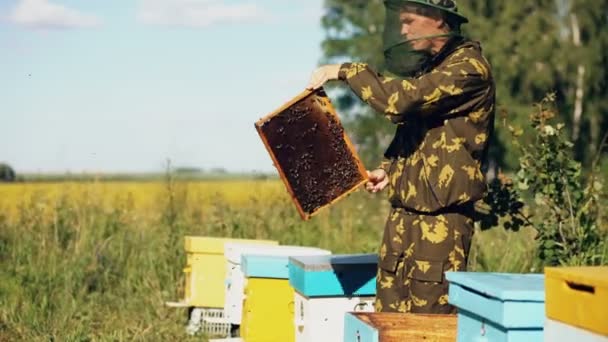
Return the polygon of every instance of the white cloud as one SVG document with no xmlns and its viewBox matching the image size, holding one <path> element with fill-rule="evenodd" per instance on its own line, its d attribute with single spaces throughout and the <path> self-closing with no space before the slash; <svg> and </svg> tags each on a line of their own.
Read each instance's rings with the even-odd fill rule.
<svg viewBox="0 0 608 342">
<path fill-rule="evenodd" d="M 244 3 L 226 4 L 224 0 L 140 0 L 140 3 L 137 16 L 139 21 L 146 24 L 168 26 L 194 27 L 197 28 L 206 27 L 218 24 L 238 22 L 253 22 L 266 20 L 270 16 L 263 9 L 252 3 Z"/>
<path fill-rule="evenodd" d="M 82 28 L 88 28 L 95 27 L 100 25 L 100 20 L 94 16 L 82 13 L 78 11 L 65 6 L 53 3 L 48 0 L 20 0 L 15 7 L 9 18 L 12 23 L 23 26 L 41 29 L 59 29 Z"/>
</svg>

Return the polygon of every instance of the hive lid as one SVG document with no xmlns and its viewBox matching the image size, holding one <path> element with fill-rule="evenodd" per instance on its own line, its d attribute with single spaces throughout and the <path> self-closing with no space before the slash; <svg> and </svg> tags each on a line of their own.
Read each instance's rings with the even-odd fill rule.
<svg viewBox="0 0 608 342">
<path fill-rule="evenodd" d="M 544 275 L 540 274 L 518 274 L 496 273 L 458 272 L 446 272 L 446 278 L 452 284 L 457 284 L 465 288 L 489 297 L 495 298 L 504 301 L 520 301 L 545 302 Z"/>
<path fill-rule="evenodd" d="M 322 88 L 313 92 L 305 91 L 294 98 L 276 111 L 261 119 L 255 125 L 256 129 L 269 153 L 280 176 L 292 198 L 301 217 L 306 220 L 316 214 L 319 210 L 332 204 L 354 191 L 366 181 L 367 173 L 350 140 L 346 134 L 330 101 Z"/>
<path fill-rule="evenodd" d="M 252 255 L 244 254 L 241 259 L 242 271 L 245 276 L 251 278 L 262 278 L 285 279 L 289 279 L 289 270 L 288 266 L 289 256 L 265 255 Z M 309 253 L 309 255 L 316 254 L 331 254 L 331 252 L 319 249 L 317 253 Z"/>
<path fill-rule="evenodd" d="M 224 245 L 229 242 L 237 242 L 243 244 L 270 245 L 278 245 L 278 241 L 264 240 L 252 240 L 244 239 L 222 238 L 211 237 L 195 236 L 185 236 L 184 241 L 184 247 L 186 252 L 191 253 L 216 254 L 224 254 Z"/>
<path fill-rule="evenodd" d="M 278 245 L 274 246 L 270 245 L 254 245 L 229 242 L 225 244 L 224 253 L 225 256 L 228 261 L 235 264 L 240 264 L 242 260 L 242 255 L 260 255 L 283 256 L 287 257 L 292 256 L 312 255 L 319 254 L 331 254 L 331 252 L 313 247 L 291 246 Z"/>
<path fill-rule="evenodd" d="M 378 259 L 378 254 L 353 254 L 351 255 L 337 255 L 315 256 L 298 256 L 290 257 L 290 263 L 297 267 L 301 268 L 306 271 L 321 271 L 332 270 L 336 268 L 341 268 L 349 266 L 377 265 Z"/>
</svg>

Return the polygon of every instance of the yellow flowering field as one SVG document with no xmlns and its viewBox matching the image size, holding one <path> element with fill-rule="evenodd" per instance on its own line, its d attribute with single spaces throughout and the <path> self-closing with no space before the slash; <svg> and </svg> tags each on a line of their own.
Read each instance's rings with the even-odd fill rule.
<svg viewBox="0 0 608 342">
<path fill-rule="evenodd" d="M 283 245 L 313 246 L 327 249 L 336 254 L 377 252 L 389 206 L 383 194 L 372 195 L 359 191 L 324 210 L 307 222 L 301 219 L 283 184 L 278 180 L 166 181 L 97 181 L 1 184 L 0 189 L 0 314 L 0 341 L 133 341 L 153 341 L 162 340 L 201 341 L 200 337 L 189 337 L 184 330 L 186 311 L 167 307 L 163 303 L 182 298 L 184 281 L 182 270 L 185 264 L 184 236 L 189 235 L 278 240 Z M 532 266 L 531 234 L 493 230 L 477 234 L 470 260 L 471 270 L 514 271 L 530 271 Z"/>
<path fill-rule="evenodd" d="M 186 197 L 184 205 L 191 208 L 198 206 L 202 208 L 215 205 L 220 201 L 234 207 L 241 207 L 257 202 L 262 202 L 270 198 L 282 198 L 289 200 L 284 185 L 278 180 L 230 180 L 226 181 L 177 181 L 170 184 L 163 181 L 133 181 L 129 182 L 119 181 L 108 182 L 94 181 L 90 182 L 22 183 L 0 184 L 0 212 L 12 221 L 18 217 L 22 208 L 31 205 L 50 216 L 59 200 L 63 200 L 67 204 L 82 205 L 96 205 L 108 211 L 113 209 L 118 205 L 142 215 L 154 215 L 160 212 L 165 201 L 171 194 Z"/>
</svg>

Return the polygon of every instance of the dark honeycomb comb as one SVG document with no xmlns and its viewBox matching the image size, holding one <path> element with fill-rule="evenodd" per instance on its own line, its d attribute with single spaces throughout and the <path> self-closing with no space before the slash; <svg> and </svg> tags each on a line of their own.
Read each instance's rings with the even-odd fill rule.
<svg viewBox="0 0 608 342">
<path fill-rule="evenodd" d="M 322 208 L 330 205 L 354 191 L 367 180 L 366 170 L 347 136 L 331 103 L 324 90 L 320 89 L 313 92 L 305 91 L 274 112 L 259 120 L 255 126 L 267 149 L 302 218 L 307 220 Z"/>
</svg>

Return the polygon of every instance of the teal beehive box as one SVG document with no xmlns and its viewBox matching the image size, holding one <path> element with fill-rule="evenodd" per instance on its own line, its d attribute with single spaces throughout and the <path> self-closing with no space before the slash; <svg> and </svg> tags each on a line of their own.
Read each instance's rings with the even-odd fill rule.
<svg viewBox="0 0 608 342">
<path fill-rule="evenodd" d="M 544 276 L 539 274 L 514 274 L 492 273 L 454 272 L 447 272 L 446 277 L 449 282 L 449 303 L 458 308 L 458 342 L 543 342 L 543 327 L 545 319 L 545 305 Z"/>
<path fill-rule="evenodd" d="M 343 341 L 344 332 L 344 317 L 347 312 L 372 312 L 376 289 L 376 279 L 378 255 L 374 254 L 360 254 L 356 255 L 336 255 L 289 257 L 289 282 L 295 291 L 294 306 L 295 342 Z"/>
<path fill-rule="evenodd" d="M 289 257 L 289 281 L 296 291 L 308 297 L 329 296 L 366 296 L 375 295 L 375 278 L 377 271 L 378 256 L 374 254 L 360 254 L 356 255 L 335 255 L 319 256 Z"/>
</svg>

